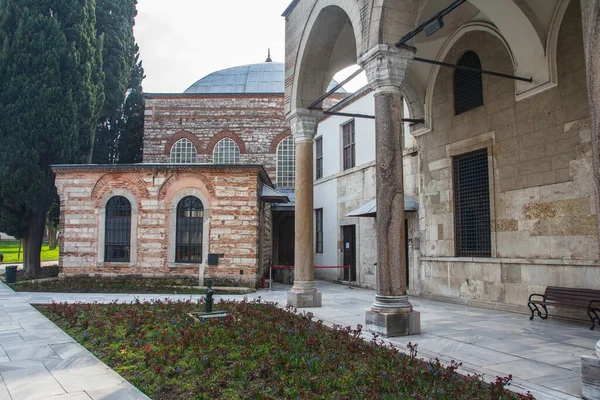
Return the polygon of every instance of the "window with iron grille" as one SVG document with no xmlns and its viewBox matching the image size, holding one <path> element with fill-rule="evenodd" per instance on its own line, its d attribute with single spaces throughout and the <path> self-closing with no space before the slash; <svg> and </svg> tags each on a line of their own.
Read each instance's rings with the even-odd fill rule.
<svg viewBox="0 0 600 400">
<path fill-rule="evenodd" d="M 187 196 L 178 203 L 177 210 L 176 233 L 176 248 L 175 261 L 182 263 L 200 263 L 202 259 L 203 215 L 204 211 L 202 202 L 197 198 L 193 196 Z"/>
<path fill-rule="evenodd" d="M 170 163 L 195 163 L 197 156 L 197 151 L 195 147 L 191 141 L 185 138 L 179 140 L 172 146 L 170 154 Z"/>
<path fill-rule="evenodd" d="M 454 223 L 455 227 L 455 246 L 456 256 L 483 257 L 491 257 L 490 197 L 488 167 L 488 156 L 487 149 L 476 150 L 453 158 Z"/>
<path fill-rule="evenodd" d="M 236 142 L 229 138 L 224 138 L 217 143 L 213 152 L 213 162 L 216 164 L 234 164 L 240 162 L 240 150 Z"/>
<path fill-rule="evenodd" d="M 131 204 L 128 199 L 122 196 L 114 196 L 108 202 L 105 209 L 105 247 L 104 262 L 130 262 L 131 225 L 131 221 L 132 209 Z"/>
<path fill-rule="evenodd" d="M 323 177 L 323 142 L 322 137 L 318 137 L 316 140 L 316 179 L 319 179 Z"/>
<path fill-rule="evenodd" d="M 480 72 L 476 72 L 456 69 L 454 73 L 454 94 L 455 116 L 483 105 L 483 98 L 482 75 Z M 458 61 L 457 65 L 481 70 L 481 65 L 480 60 L 476 53 L 472 51 L 466 51 Z"/>
<path fill-rule="evenodd" d="M 343 126 L 343 168 L 344 170 L 352 168 L 355 166 L 355 121 L 353 120 Z"/>
<path fill-rule="evenodd" d="M 316 253 L 323 253 L 323 209 L 321 208 L 315 210 L 315 225 Z"/>
<path fill-rule="evenodd" d="M 283 188 L 294 188 L 295 184 L 295 144 L 292 136 L 288 136 L 280 142 L 277 148 L 277 186 Z"/>
</svg>

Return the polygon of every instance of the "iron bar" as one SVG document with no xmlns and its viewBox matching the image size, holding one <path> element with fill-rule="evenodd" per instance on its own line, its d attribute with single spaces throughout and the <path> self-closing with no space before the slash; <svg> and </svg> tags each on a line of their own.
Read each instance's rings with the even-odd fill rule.
<svg viewBox="0 0 600 400">
<path fill-rule="evenodd" d="M 336 86 L 320 97 L 308 106 L 308 109 L 313 109 L 321 103 L 327 98 L 333 94 L 338 90 L 344 85 L 353 79 L 357 76 L 364 71 L 361 69 L 356 70 L 354 73 L 344 80 L 336 85 Z"/>
<path fill-rule="evenodd" d="M 414 57 L 414 61 L 437 65 L 442 66 L 473 72 L 490 75 L 516 80 L 523 81 L 531 83 L 534 80 L 531 78 L 527 78 L 486 70 L 482 70 L 474 68 L 452 64 L 434 60 L 426 59 L 418 57 Z"/>
<path fill-rule="evenodd" d="M 360 114 L 354 113 L 349 113 L 330 111 L 323 111 L 324 115 L 341 116 L 358 118 L 375 119 L 375 116 L 371 115 Z M 405 122 L 420 124 L 418 123 L 424 123 L 424 119 L 413 119 L 403 118 L 402 121 Z"/>
<path fill-rule="evenodd" d="M 415 29 L 409 32 L 398 41 L 394 46 L 399 47 L 422 31 L 423 31 L 424 27 L 435 20 L 441 18 L 449 13 L 459 6 L 468 0 L 457 0 L 446 8 L 436 14 L 428 20 L 423 23 Z"/>
</svg>

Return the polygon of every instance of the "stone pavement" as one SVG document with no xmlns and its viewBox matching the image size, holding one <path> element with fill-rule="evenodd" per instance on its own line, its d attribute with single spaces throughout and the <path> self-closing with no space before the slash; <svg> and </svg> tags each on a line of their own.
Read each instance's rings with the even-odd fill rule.
<svg viewBox="0 0 600 400">
<path fill-rule="evenodd" d="M 494 380 L 496 376 L 514 375 L 512 389 L 523 392 L 530 391 L 539 399 L 573 399 L 581 396 L 580 369 L 580 355 L 591 355 L 600 336 L 600 330 L 590 332 L 589 324 L 552 319 L 544 321 L 537 318 L 532 321 L 525 315 L 434 301 L 422 298 L 411 298 L 411 303 L 421 312 L 422 334 L 388 340 L 403 349 L 409 341 L 418 344 L 419 356 L 423 358 L 438 358 L 447 365 L 452 359 L 463 363 L 462 372 L 483 374 L 487 380 Z M 317 280 L 317 286 L 323 293 L 323 307 L 308 310 L 329 324 L 351 325 L 364 324 L 365 312 L 374 299 L 374 291 L 359 288 L 349 289 L 345 286 Z M 88 294 L 20 293 L 15 296 L 28 303 L 73 302 L 108 302 L 116 300 L 130 302 L 138 298 L 142 301 L 157 298 L 183 299 L 203 297 L 196 295 L 114 295 Z M 238 299 L 259 297 L 285 304 L 290 285 L 274 285 L 273 291 L 263 290 L 247 295 L 217 295 L 216 298 Z M 0 374 L 4 379 L 4 371 L 0 368 Z M 72 371 L 80 376 L 84 372 Z M 57 337 L 67 339 L 56 332 Z M 70 346 L 76 346 L 71 339 Z M 4 322 L 1 313 L 0 322 Z"/>
<path fill-rule="evenodd" d="M 86 350 L 5 285 L 0 282 L 0 400 L 59 399 L 71 400 L 108 399 L 149 399 Z"/>
</svg>

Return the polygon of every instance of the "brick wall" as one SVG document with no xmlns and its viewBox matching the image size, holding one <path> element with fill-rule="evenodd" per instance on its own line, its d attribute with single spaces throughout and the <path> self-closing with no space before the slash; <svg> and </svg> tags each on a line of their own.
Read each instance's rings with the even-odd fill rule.
<svg viewBox="0 0 600 400">
<path fill-rule="evenodd" d="M 212 149 L 216 143 L 210 143 L 215 136 L 226 132 L 237 136 L 243 143 L 245 149 L 240 156 L 240 162 L 248 164 L 262 164 L 275 182 L 276 156 L 270 149 L 277 136 L 290 129 L 283 113 L 283 95 L 222 95 L 218 96 L 186 95 L 147 97 L 146 108 L 143 161 L 151 163 L 169 163 L 170 138 L 181 131 L 187 132 L 197 138 L 198 150 L 198 162 L 209 163 L 213 160 Z"/>
<path fill-rule="evenodd" d="M 199 274 L 212 277 L 217 285 L 232 285 L 255 286 L 260 272 L 259 260 L 262 256 L 258 245 L 259 211 L 263 207 L 257 196 L 260 168 L 233 167 L 229 168 L 194 167 L 186 168 L 154 168 L 133 166 L 125 169 L 106 169 L 88 168 L 84 167 L 57 170 L 56 183 L 61 200 L 61 255 L 60 264 L 64 275 L 112 275 L 179 276 L 199 277 Z M 205 237 L 208 241 L 201 264 L 174 263 L 173 212 L 180 197 L 194 194 L 203 201 L 205 210 Z M 101 234 L 104 209 L 107 200 L 114 195 L 124 195 L 134 201 L 133 221 L 138 226 L 132 238 L 132 260 L 128 263 L 105 263 L 101 256 L 103 252 Z M 221 254 L 218 266 L 206 266 L 206 257 L 208 253 Z M 270 219 L 263 218 L 262 225 L 269 229 Z"/>
</svg>

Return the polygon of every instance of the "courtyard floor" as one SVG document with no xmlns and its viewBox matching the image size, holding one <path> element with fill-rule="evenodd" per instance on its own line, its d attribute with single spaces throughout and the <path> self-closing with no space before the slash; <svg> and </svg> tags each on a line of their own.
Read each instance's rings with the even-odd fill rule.
<svg viewBox="0 0 600 400">
<path fill-rule="evenodd" d="M 543 321 L 538 318 L 531 322 L 526 315 L 434 301 L 422 298 L 410 298 L 414 307 L 421 312 L 421 335 L 389 339 L 392 343 L 404 348 L 408 342 L 418 343 L 419 356 L 423 358 L 437 358 L 446 363 L 455 360 L 463 363 L 462 370 L 468 373 L 479 373 L 492 380 L 498 375 L 514 375 L 512 390 L 529 391 L 539 399 L 568 399 L 579 398 L 581 394 L 580 371 L 580 355 L 592 355 L 595 343 L 600 339 L 600 330 L 590 331 L 589 324 L 551 319 Z M 115 398 L 146 398 L 62 332 L 29 305 L 56 302 L 110 302 L 116 300 L 127 302 L 157 298 L 183 299 L 203 297 L 199 295 L 149 295 L 46 293 L 15 293 L 0 283 L 0 374 L 4 383 L 0 389 L 0 399 L 25 399 L 52 398 L 50 392 L 66 399 Z M 309 310 L 328 324 L 352 325 L 364 324 L 365 312 L 374 299 L 374 291 L 318 281 L 317 286 L 323 293 L 323 307 Z M 249 299 L 258 297 L 284 304 L 290 286 L 275 284 L 272 291 L 262 290 L 245 296 Z M 218 295 L 214 298 L 242 299 L 244 295 Z"/>
</svg>

